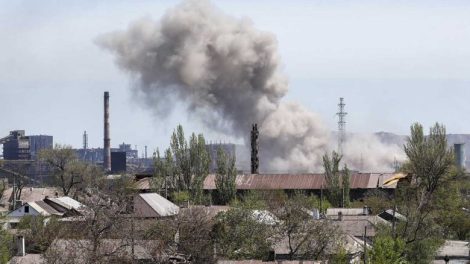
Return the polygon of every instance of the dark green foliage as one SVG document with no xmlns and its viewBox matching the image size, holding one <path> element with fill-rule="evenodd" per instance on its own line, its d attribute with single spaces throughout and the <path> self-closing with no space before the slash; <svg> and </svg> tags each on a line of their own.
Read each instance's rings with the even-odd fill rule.
<svg viewBox="0 0 470 264">
<path fill-rule="evenodd" d="M 348 253 L 345 249 L 341 247 L 337 251 L 334 255 L 332 255 L 328 261 L 329 264 L 350 264 L 350 259 L 348 255 Z"/>
<path fill-rule="evenodd" d="M 442 216 L 447 209 L 455 208 L 455 198 L 452 193 L 457 193 L 451 188 L 453 180 L 452 172 L 454 159 L 452 150 L 447 147 L 446 132 L 445 127 L 436 123 L 430 130 L 430 134 L 425 137 L 421 124 L 414 124 L 411 128 L 411 134 L 405 147 L 405 152 L 409 160 L 402 168 L 406 173 L 410 173 L 413 178 L 409 183 L 403 183 L 395 192 L 395 202 L 399 212 L 407 217 L 407 221 L 400 221 L 391 236 L 405 241 L 404 257 L 411 263 L 428 263 L 433 259 L 437 249 L 443 242 L 446 232 L 445 220 Z"/>
<path fill-rule="evenodd" d="M 379 264 L 403 264 L 407 263 L 403 255 L 405 248 L 405 242 L 401 239 L 395 239 L 388 235 L 377 235 L 374 239 L 373 247 L 368 253 L 370 263 Z"/>
<path fill-rule="evenodd" d="M 343 169 L 341 173 L 342 177 L 342 181 L 341 185 L 342 189 L 342 198 L 343 204 L 342 202 L 342 207 L 349 207 L 350 203 L 350 172 L 347 166 L 348 165 L 344 165 Z"/>
<path fill-rule="evenodd" d="M 12 256 L 13 244 L 13 239 L 11 235 L 9 234 L 4 230 L 0 228 L 0 264 L 5 264 L 9 261 L 11 256 Z"/>
<path fill-rule="evenodd" d="M 429 237 L 412 243 L 408 243 L 405 248 L 404 254 L 409 262 L 415 264 L 428 264 L 433 262 L 437 249 L 443 244 L 443 240 L 438 238 L 433 237 Z"/>
<path fill-rule="evenodd" d="M 186 191 L 180 191 L 178 192 L 173 192 L 172 195 L 172 201 L 181 206 L 185 206 L 185 204 L 189 202 L 190 196 L 188 192 Z"/>
<path fill-rule="evenodd" d="M 454 160 L 452 149 L 448 148 L 447 143 L 445 127 L 439 124 L 435 124 L 430 130 L 430 134 L 426 137 L 423 132 L 423 128 L 420 124 L 416 123 L 411 127 L 411 135 L 404 149 L 409 161 L 404 167 L 405 170 L 413 174 L 420 190 L 418 194 L 419 203 L 418 210 L 424 209 L 427 205 L 432 195 L 439 185 L 445 181 L 451 170 Z"/>
<path fill-rule="evenodd" d="M 184 191 L 190 193 L 191 203 L 202 204 L 205 200 L 203 193 L 203 184 L 205 179 L 209 173 L 210 159 L 209 155 L 206 149 L 204 136 L 201 134 L 197 135 L 193 133 L 189 139 L 189 144 L 185 138 L 182 126 L 178 125 L 171 138 L 170 148 L 166 150 L 163 159 L 160 155 L 159 151 L 156 152 L 153 185 L 155 189 L 166 197 L 170 197 L 170 192 L 179 192 Z"/>
<path fill-rule="evenodd" d="M 323 165 L 325 172 L 325 177 L 327 192 L 327 196 L 330 203 L 335 207 L 345 207 L 349 206 L 350 202 L 350 184 L 349 180 L 350 174 L 349 170 L 345 164 L 344 168 L 341 172 L 339 168 L 342 157 L 341 155 L 334 151 L 333 150 L 331 157 L 326 153 L 323 157 Z"/>
<path fill-rule="evenodd" d="M 215 184 L 217 189 L 217 202 L 220 204 L 227 204 L 235 198 L 236 194 L 236 187 L 235 183 L 237 172 L 235 165 L 235 157 L 228 157 L 221 147 L 217 152 L 217 172 L 215 180 Z"/>
<path fill-rule="evenodd" d="M 217 244 L 216 250 L 219 257 L 230 259 L 266 259 L 272 246 L 272 242 L 271 238 L 273 233 L 272 227 L 260 221 L 258 221 L 252 211 L 248 209 L 234 208 L 222 213 L 221 213 L 216 217 L 216 221 L 214 227 L 214 237 Z"/>
</svg>

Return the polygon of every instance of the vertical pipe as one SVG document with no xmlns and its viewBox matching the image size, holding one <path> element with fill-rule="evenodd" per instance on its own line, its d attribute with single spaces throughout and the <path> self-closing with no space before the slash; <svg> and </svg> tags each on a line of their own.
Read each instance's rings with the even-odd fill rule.
<svg viewBox="0 0 470 264">
<path fill-rule="evenodd" d="M 259 133 L 258 129 L 257 124 L 253 124 L 251 134 L 251 173 L 254 174 L 259 174 L 259 156 L 258 158 L 259 150 Z"/>
<path fill-rule="evenodd" d="M 109 92 L 105 91 L 107 92 L 104 92 L 104 147 L 103 162 L 103 166 L 105 171 L 111 171 L 111 158 L 110 143 L 109 112 Z"/>
</svg>

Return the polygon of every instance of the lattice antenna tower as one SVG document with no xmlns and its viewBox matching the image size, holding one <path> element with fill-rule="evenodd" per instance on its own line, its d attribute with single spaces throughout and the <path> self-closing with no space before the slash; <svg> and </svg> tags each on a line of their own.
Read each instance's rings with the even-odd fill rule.
<svg viewBox="0 0 470 264">
<path fill-rule="evenodd" d="M 337 114 L 339 118 L 338 121 L 338 152 L 339 154 L 343 154 L 343 143 L 345 142 L 346 136 L 346 124 L 345 117 L 347 114 L 347 112 L 345 112 L 345 106 L 344 99 L 342 96 L 338 105 L 338 109 L 339 109 Z"/>
</svg>

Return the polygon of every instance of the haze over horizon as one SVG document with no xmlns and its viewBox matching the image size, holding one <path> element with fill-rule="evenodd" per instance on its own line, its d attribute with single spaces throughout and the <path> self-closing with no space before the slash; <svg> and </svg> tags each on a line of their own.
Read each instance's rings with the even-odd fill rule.
<svg viewBox="0 0 470 264">
<path fill-rule="evenodd" d="M 410 4 L 403 2 L 383 2 L 379 4 L 368 1 L 352 3 L 344 1 L 295 1 L 287 6 L 280 1 L 269 2 L 261 1 L 255 3 L 220 1 L 212 2 L 230 16 L 249 18 L 256 27 L 274 34 L 277 39 L 284 71 L 289 79 L 289 92 L 285 98 L 301 103 L 311 110 L 317 112 L 331 129 L 335 129 L 338 98 L 345 97 L 348 132 L 367 133 L 383 131 L 407 135 L 410 124 L 417 121 L 428 127 L 437 121 L 446 125 L 449 133 L 470 133 L 470 122 L 465 122 L 465 113 L 470 112 L 468 100 L 470 93 L 470 3 L 463 1 L 423 1 Z M 199 124 L 188 119 L 184 111 L 174 110 L 166 121 L 157 119 L 131 95 L 128 88 L 132 81 L 115 66 L 112 56 L 95 45 L 94 41 L 100 34 L 125 28 L 132 22 L 146 16 L 157 21 L 167 9 L 176 6 L 180 1 L 144 1 L 137 3 L 116 1 L 112 6 L 88 1 L 77 1 L 62 5 L 57 1 L 44 1 L 32 3 L 0 1 L 0 33 L 3 37 L 0 47 L 5 52 L 0 58 L 0 95 L 3 115 L 0 127 L 0 137 L 7 135 L 10 130 L 25 129 L 28 134 L 53 134 L 55 142 L 80 147 L 84 129 L 89 133 L 89 146 L 102 147 L 103 91 L 109 91 L 111 96 L 111 145 L 116 146 L 124 141 L 142 149 L 147 144 L 150 149 L 167 146 L 171 132 L 178 123 L 182 123 L 187 132 L 203 132 L 208 140 L 237 141 L 232 138 L 206 130 Z"/>
</svg>

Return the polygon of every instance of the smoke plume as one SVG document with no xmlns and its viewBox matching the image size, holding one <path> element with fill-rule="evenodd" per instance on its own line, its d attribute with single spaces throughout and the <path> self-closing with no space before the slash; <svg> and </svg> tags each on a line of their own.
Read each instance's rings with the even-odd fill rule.
<svg viewBox="0 0 470 264">
<path fill-rule="evenodd" d="M 275 36 L 270 33 L 257 30 L 249 20 L 230 17 L 219 10 L 207 1 L 186 1 L 167 12 L 159 22 L 146 18 L 134 23 L 126 30 L 103 35 L 98 40 L 98 44 L 113 53 L 120 68 L 130 73 L 138 82 L 134 89 L 159 116 L 164 117 L 167 109 L 171 109 L 173 99 L 185 102 L 188 107 L 188 113 L 197 117 L 210 129 L 244 139 L 248 143 L 251 124 L 258 123 L 260 130 L 260 160 L 261 170 L 305 171 L 317 170 L 321 169 L 321 156 L 330 149 L 330 132 L 318 116 L 299 104 L 282 100 L 288 90 L 287 78 L 280 70 L 281 63 Z M 364 149 L 362 163 L 364 167 L 376 165 L 376 161 L 392 163 L 393 155 L 387 160 L 389 153 L 380 153 L 380 157 L 371 154 L 376 148 Z M 353 151 L 347 154 L 355 157 L 361 154 Z M 356 159 L 349 160 L 357 163 Z"/>
</svg>

